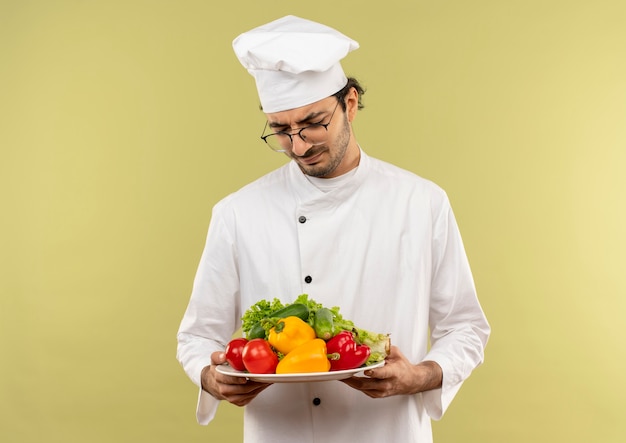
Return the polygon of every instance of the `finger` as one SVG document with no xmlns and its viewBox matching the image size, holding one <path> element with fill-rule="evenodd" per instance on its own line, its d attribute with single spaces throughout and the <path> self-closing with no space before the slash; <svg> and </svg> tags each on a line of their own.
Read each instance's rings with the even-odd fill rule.
<svg viewBox="0 0 626 443">
<path fill-rule="evenodd" d="M 392 369 L 387 365 L 384 366 L 379 368 L 364 371 L 364 375 L 370 378 L 377 379 L 382 379 L 389 378 L 392 374 Z"/>
<path fill-rule="evenodd" d="M 402 354 L 398 346 L 393 345 L 390 347 L 390 351 L 388 356 L 386 357 L 389 358 L 396 358 Z"/>
<path fill-rule="evenodd" d="M 236 406 L 245 406 L 249 404 L 250 402 L 256 398 L 257 394 L 248 394 L 244 395 L 235 396 L 231 397 L 225 399 Z"/>
<path fill-rule="evenodd" d="M 380 398 L 386 396 L 385 391 L 381 385 L 381 381 L 377 380 L 368 379 L 360 377 L 353 377 L 348 379 L 340 380 L 345 384 L 359 391 L 372 398 Z"/>
<path fill-rule="evenodd" d="M 356 389 L 361 390 L 373 389 L 376 384 L 378 384 L 378 380 L 374 380 L 370 378 L 362 377 L 349 377 L 340 381 Z"/>
<path fill-rule="evenodd" d="M 353 388 L 358 389 L 360 388 L 361 384 L 361 382 L 356 378 L 358 377 L 351 377 L 339 380 L 339 381 Z"/>
<path fill-rule="evenodd" d="M 265 389 L 270 385 L 266 384 L 262 384 L 253 382 L 249 382 L 244 384 L 224 384 L 220 385 L 221 392 L 224 396 L 241 395 L 245 395 L 252 394 L 260 392 Z"/>
<path fill-rule="evenodd" d="M 397 361 L 401 361 L 405 359 L 405 357 L 397 346 L 391 346 L 390 351 L 390 352 L 386 357 L 385 359 L 386 365 Z"/>
<path fill-rule="evenodd" d="M 226 362 L 225 353 L 220 351 L 216 351 L 211 354 L 211 364 L 214 365 L 218 365 L 223 364 Z"/>
<path fill-rule="evenodd" d="M 250 383 L 252 389 L 249 391 L 228 393 L 223 396 L 229 402 L 238 406 L 244 406 L 248 404 L 259 394 L 268 387 L 270 386 L 270 384 Z M 245 389 L 245 387 L 239 387 L 237 388 Z"/>
<path fill-rule="evenodd" d="M 250 381 L 244 376 L 239 377 L 237 376 L 225 375 L 218 372 L 216 372 L 215 378 L 218 383 L 232 385 L 245 385 Z"/>
<path fill-rule="evenodd" d="M 258 382 L 248 381 L 246 385 L 250 387 L 252 393 L 253 392 L 257 391 L 259 392 L 265 389 L 270 386 L 271 386 L 272 383 L 264 383 Z"/>
</svg>

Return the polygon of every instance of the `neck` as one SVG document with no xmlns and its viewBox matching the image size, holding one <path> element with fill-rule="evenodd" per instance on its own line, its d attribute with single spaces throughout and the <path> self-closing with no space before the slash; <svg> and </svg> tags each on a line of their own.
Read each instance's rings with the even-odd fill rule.
<svg viewBox="0 0 626 443">
<path fill-rule="evenodd" d="M 350 137 L 350 141 L 342 160 L 338 167 L 330 174 L 323 178 L 332 178 L 340 176 L 354 169 L 359 165 L 361 153 L 360 148 L 354 137 L 354 136 L 351 132 Z"/>
</svg>

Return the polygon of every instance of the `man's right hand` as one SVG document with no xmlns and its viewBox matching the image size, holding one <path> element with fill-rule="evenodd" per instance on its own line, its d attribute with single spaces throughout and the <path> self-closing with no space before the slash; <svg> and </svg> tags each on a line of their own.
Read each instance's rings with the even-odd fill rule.
<svg viewBox="0 0 626 443">
<path fill-rule="evenodd" d="M 217 351 L 211 355 L 211 360 L 212 364 L 203 368 L 201 376 L 202 389 L 209 393 L 218 400 L 225 400 L 237 406 L 244 406 L 248 404 L 261 392 L 271 384 L 255 382 L 249 380 L 244 377 L 235 377 L 222 374 L 216 371 L 215 366 L 225 363 L 225 353 Z"/>
</svg>

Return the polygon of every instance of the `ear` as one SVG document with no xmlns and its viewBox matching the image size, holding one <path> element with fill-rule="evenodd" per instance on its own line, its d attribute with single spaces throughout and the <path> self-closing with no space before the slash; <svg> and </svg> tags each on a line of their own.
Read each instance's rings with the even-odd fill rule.
<svg viewBox="0 0 626 443">
<path fill-rule="evenodd" d="M 346 112 L 348 120 L 352 122 L 356 116 L 358 109 L 358 101 L 359 97 L 357 91 L 353 86 L 348 93 L 345 98 L 346 108 Z"/>
</svg>

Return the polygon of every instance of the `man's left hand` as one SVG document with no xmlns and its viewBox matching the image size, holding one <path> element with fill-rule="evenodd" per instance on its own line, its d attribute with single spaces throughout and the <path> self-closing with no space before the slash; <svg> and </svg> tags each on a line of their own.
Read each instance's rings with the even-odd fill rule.
<svg viewBox="0 0 626 443">
<path fill-rule="evenodd" d="M 352 377 L 341 381 L 373 398 L 381 398 L 396 395 L 409 395 L 441 387 L 443 375 L 441 367 L 435 361 L 423 361 L 416 365 L 412 364 L 396 346 L 392 346 L 384 366 L 365 372 L 366 377 Z"/>
</svg>

